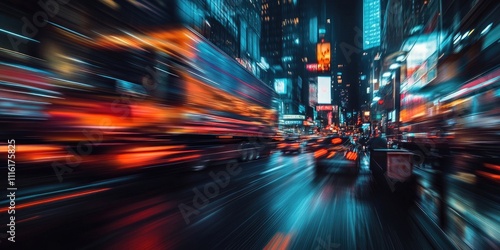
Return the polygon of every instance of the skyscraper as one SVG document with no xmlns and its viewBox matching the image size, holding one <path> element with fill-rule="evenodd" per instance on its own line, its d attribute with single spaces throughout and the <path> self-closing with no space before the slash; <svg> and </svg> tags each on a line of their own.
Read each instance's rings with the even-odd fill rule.
<svg viewBox="0 0 500 250">
<path fill-rule="evenodd" d="M 168 3 L 176 8 L 179 16 L 182 21 L 196 30 L 215 45 L 232 57 L 238 60 L 241 64 L 255 75 L 259 77 L 259 67 L 257 66 L 260 61 L 260 45 L 261 23 L 260 16 L 262 7 L 259 0 L 239 0 L 231 1 L 209 0 L 205 1 L 189 0 L 175 0 Z"/>
<path fill-rule="evenodd" d="M 367 50 L 374 47 L 380 46 L 380 23 L 381 25 L 380 18 L 380 0 L 363 0 L 363 49 Z"/>
<path fill-rule="evenodd" d="M 302 24 L 303 34 L 302 43 L 303 56 L 302 61 L 305 67 L 303 67 L 303 75 L 307 78 L 310 85 L 309 89 L 317 89 L 317 96 L 313 95 L 309 95 L 309 91 L 304 91 L 306 97 L 313 100 L 321 100 L 320 104 L 335 105 L 338 101 L 337 90 L 335 87 L 335 76 L 337 60 L 336 57 L 337 53 L 336 44 L 334 33 L 335 22 L 334 15 L 334 5 L 332 1 L 320 0 L 315 1 L 302 1 L 300 9 L 302 10 L 304 22 Z M 324 127 L 330 123 L 338 123 L 338 115 L 328 108 L 323 106 L 319 112 L 315 111 L 317 103 L 309 102 L 312 105 L 307 110 L 307 116 L 322 120 Z M 326 91 L 323 87 L 318 85 L 320 77 L 323 86 L 325 84 L 325 79 L 328 79 L 328 90 Z M 328 96 L 329 100 L 324 103 L 324 96 Z M 331 117 L 331 121 L 327 121 Z"/>
<path fill-rule="evenodd" d="M 306 101 L 302 99 L 302 91 L 304 79 L 301 75 L 303 64 L 301 60 L 302 56 L 301 25 L 300 9 L 297 0 L 263 0 L 262 5 L 261 20 L 262 24 L 261 41 L 261 56 L 266 59 L 269 64 L 274 76 L 274 80 L 268 78 L 268 84 L 273 85 L 273 81 L 277 81 L 281 86 L 286 84 L 285 93 L 280 93 L 281 109 L 281 115 L 286 114 L 294 114 L 305 113 L 305 107 L 302 103 Z"/>
</svg>

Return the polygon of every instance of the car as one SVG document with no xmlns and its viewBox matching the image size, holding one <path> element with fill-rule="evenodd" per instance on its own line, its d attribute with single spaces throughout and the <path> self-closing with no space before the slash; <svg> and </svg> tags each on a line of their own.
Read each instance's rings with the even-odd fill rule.
<svg viewBox="0 0 500 250">
<path fill-rule="evenodd" d="M 314 151 L 314 159 L 315 169 L 317 173 L 351 173 L 355 174 L 359 173 L 360 168 L 359 155 L 356 147 L 350 137 L 335 135 L 326 137 Z"/>
<path fill-rule="evenodd" d="M 292 152 L 296 153 L 300 153 L 301 151 L 301 147 L 300 142 L 298 139 L 294 138 L 287 138 L 281 143 L 280 147 L 281 151 L 285 154 Z"/>
<path fill-rule="evenodd" d="M 313 152 L 320 144 L 320 138 L 309 138 L 303 142 L 304 148 L 305 151 L 309 152 Z"/>
</svg>

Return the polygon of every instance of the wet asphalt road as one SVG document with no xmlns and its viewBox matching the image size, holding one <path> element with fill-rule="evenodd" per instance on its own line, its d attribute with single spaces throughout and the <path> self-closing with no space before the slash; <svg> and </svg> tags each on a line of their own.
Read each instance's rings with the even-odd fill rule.
<svg viewBox="0 0 500 250">
<path fill-rule="evenodd" d="M 339 174 L 317 175 L 313 169 L 313 154 L 285 155 L 274 153 L 270 158 L 244 163 L 223 165 L 187 175 L 168 176 L 161 172 L 129 176 L 85 185 L 67 182 L 37 188 L 43 195 L 28 199 L 29 188 L 19 192 L 18 205 L 31 204 L 17 210 L 16 247 L 34 247 L 46 249 L 432 249 L 431 244 L 411 218 L 409 210 L 373 181 L 365 160 L 359 175 Z M 2 237 L 0 245 L 11 244 Z M 38 204 L 28 203 L 38 200 Z"/>
</svg>

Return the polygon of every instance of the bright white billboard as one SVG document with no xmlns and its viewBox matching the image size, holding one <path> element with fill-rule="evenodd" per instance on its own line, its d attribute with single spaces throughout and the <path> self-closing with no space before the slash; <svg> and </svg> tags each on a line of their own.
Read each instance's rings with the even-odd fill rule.
<svg viewBox="0 0 500 250">
<path fill-rule="evenodd" d="M 326 77 L 322 76 L 318 78 L 318 104 L 331 104 L 331 77 Z"/>
<path fill-rule="evenodd" d="M 275 91 L 279 94 L 286 94 L 286 90 L 287 80 L 286 78 L 277 78 L 279 79 L 275 79 L 274 83 Z"/>
</svg>

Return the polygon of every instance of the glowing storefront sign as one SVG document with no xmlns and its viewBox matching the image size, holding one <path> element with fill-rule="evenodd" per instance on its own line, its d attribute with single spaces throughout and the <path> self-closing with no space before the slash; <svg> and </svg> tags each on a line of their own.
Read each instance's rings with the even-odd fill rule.
<svg viewBox="0 0 500 250">
<path fill-rule="evenodd" d="M 303 125 L 304 122 L 299 120 L 284 120 L 283 124 L 286 125 Z"/>
<path fill-rule="evenodd" d="M 318 64 L 314 63 L 312 64 L 306 64 L 306 70 L 310 72 L 317 72 L 318 70 Z"/>
<path fill-rule="evenodd" d="M 337 106 L 331 105 L 320 105 L 316 106 L 316 111 L 337 111 Z"/>
<path fill-rule="evenodd" d="M 304 120 L 305 119 L 305 115 L 295 114 L 285 114 L 284 116 L 283 114 L 283 119 L 287 120 L 288 119 Z"/>
</svg>

